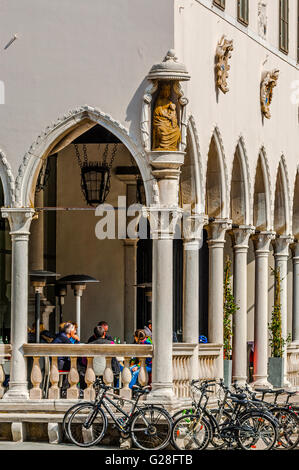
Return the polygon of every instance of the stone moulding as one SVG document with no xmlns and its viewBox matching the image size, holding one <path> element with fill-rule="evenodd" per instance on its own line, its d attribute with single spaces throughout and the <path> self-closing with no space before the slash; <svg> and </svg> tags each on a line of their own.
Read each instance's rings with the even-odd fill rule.
<svg viewBox="0 0 299 470">
<path fill-rule="evenodd" d="M 217 86 L 224 94 L 228 92 L 229 88 L 227 82 L 228 77 L 228 73 L 230 69 L 228 62 L 231 57 L 231 53 L 234 49 L 233 44 L 233 40 L 228 40 L 225 35 L 223 35 L 217 45 L 216 52 L 216 82 Z"/>
<path fill-rule="evenodd" d="M 0 176 L 3 188 L 4 196 L 4 203 L 6 207 L 13 206 L 15 202 L 15 180 L 9 163 L 3 151 L 0 148 Z"/>
<path fill-rule="evenodd" d="M 94 122 L 106 128 L 116 135 L 128 149 L 136 161 L 144 178 L 147 201 L 151 200 L 152 189 L 150 184 L 146 182 L 150 181 L 150 171 L 144 150 L 139 143 L 120 122 L 115 120 L 109 115 L 94 107 L 84 105 L 68 112 L 45 129 L 37 138 L 26 153 L 20 166 L 16 180 L 15 189 L 15 203 L 17 207 L 30 206 L 30 198 L 34 184 L 34 179 L 43 159 L 47 156 L 49 151 L 57 141 L 58 138 L 85 119 L 89 119 Z"/>
<path fill-rule="evenodd" d="M 263 116 L 269 119 L 271 118 L 270 107 L 272 102 L 273 94 L 273 90 L 277 85 L 279 74 L 279 69 L 275 69 L 271 71 L 264 72 L 261 83 L 260 97 L 261 105 L 261 109 Z"/>
</svg>

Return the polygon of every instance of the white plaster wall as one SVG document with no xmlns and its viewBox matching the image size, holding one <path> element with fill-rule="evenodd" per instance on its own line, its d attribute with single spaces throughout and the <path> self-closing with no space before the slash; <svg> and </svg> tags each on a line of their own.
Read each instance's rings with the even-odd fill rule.
<svg viewBox="0 0 299 470">
<path fill-rule="evenodd" d="M 99 219 L 93 211 L 58 211 L 56 232 L 57 240 L 56 256 L 57 264 L 57 272 L 62 276 L 73 274 L 86 274 L 100 280 L 99 284 L 88 284 L 82 298 L 81 341 L 86 341 L 93 331 L 94 326 L 101 320 L 107 321 L 110 326 L 110 331 L 113 336 L 120 336 L 123 341 L 124 315 L 124 249 L 122 240 L 99 240 L 95 234 L 95 227 Z M 57 163 L 57 207 L 87 207 L 80 186 L 80 171 L 72 144 L 59 153 Z M 120 181 L 113 175 L 111 181 L 111 190 L 106 202 L 116 207 L 118 195 L 126 196 L 126 185 Z M 64 320 L 75 320 L 75 298 L 72 290 L 69 286 L 63 313 Z M 130 154 L 124 146 L 120 144 L 113 167 L 121 165 L 131 165 Z M 98 145 L 92 144 L 87 146 L 89 161 L 97 160 Z M 109 145 L 109 162 L 111 149 L 114 145 Z M 82 155 L 82 146 L 78 145 Z M 102 152 L 105 145 L 101 145 Z"/>
<path fill-rule="evenodd" d="M 175 46 L 178 56 L 187 66 L 192 78 L 184 87 L 190 102 L 189 111 L 195 119 L 199 136 L 203 166 L 206 167 L 208 151 L 213 130 L 217 125 L 222 138 L 228 179 L 230 179 L 235 149 L 240 136 L 243 136 L 249 161 L 251 184 L 252 190 L 254 186 L 255 171 L 260 148 L 264 145 L 269 166 L 273 204 L 277 168 L 282 154 L 285 155 L 289 180 L 289 190 L 292 198 L 293 187 L 299 158 L 299 144 L 298 106 L 291 102 L 292 84 L 299 79 L 299 69 L 294 64 L 297 37 L 293 18 L 290 30 L 290 53 L 288 57 L 276 50 L 272 52 L 274 46 L 278 47 L 278 0 L 268 5 L 269 19 L 269 43 L 261 44 L 248 35 L 245 28 L 239 29 L 224 17 L 218 8 L 207 8 L 213 2 L 197 0 L 187 0 L 184 4 L 184 9 L 180 8 L 181 2 L 176 0 L 175 17 Z M 230 90 L 225 96 L 221 91 L 217 99 L 214 75 L 214 60 L 217 43 L 223 34 L 234 41 L 234 49 L 230 63 L 231 68 L 228 81 Z M 276 68 L 280 69 L 278 85 L 274 90 L 271 108 L 272 118 L 263 122 L 260 107 L 260 84 L 262 72 Z M 290 2 L 290 18 L 297 14 L 296 2 Z M 233 14 L 232 4 L 237 2 L 228 1 L 226 14 L 236 16 L 236 10 Z M 252 11 L 254 0 L 249 3 Z M 273 8 L 273 3 L 277 4 L 277 9 Z"/>
<path fill-rule="evenodd" d="M 16 175 L 23 156 L 37 137 L 46 127 L 73 108 L 86 104 L 100 109 L 122 123 L 132 134 L 139 135 L 140 98 L 144 90 L 144 79 L 153 63 L 160 61 L 169 48 L 173 47 L 173 0 L 99 0 L 2 0 L 0 6 L 0 78 L 5 84 L 6 97 L 5 105 L 0 105 L 0 147 L 6 155 Z M 5 46 L 16 32 L 19 37 L 8 49 L 4 50 Z"/>
</svg>

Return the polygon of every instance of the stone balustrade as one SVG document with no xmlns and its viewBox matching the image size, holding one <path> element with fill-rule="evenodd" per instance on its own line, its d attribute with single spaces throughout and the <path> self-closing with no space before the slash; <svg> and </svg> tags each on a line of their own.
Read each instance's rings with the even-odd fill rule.
<svg viewBox="0 0 299 470">
<path fill-rule="evenodd" d="M 199 378 L 203 380 L 204 379 L 208 380 L 217 377 L 216 360 L 218 359 L 222 349 L 222 345 L 210 343 L 200 344 L 198 349 L 199 371 Z"/>
<path fill-rule="evenodd" d="M 25 357 L 32 358 L 33 362 L 30 376 L 32 387 L 29 392 L 30 399 L 38 399 L 47 398 L 52 400 L 61 398 L 60 381 L 60 377 L 61 373 L 58 369 L 58 357 L 70 357 L 70 370 L 66 373 L 69 386 L 66 391 L 66 399 L 75 399 L 79 398 L 79 389 L 77 385 L 79 381 L 79 375 L 77 363 L 77 358 L 86 358 L 86 369 L 84 379 L 87 386 L 84 391 L 84 400 L 93 400 L 95 392 L 93 386 L 96 376 L 94 369 L 94 359 L 100 357 L 105 358 L 102 374 L 104 382 L 109 386 L 113 386 L 114 377 L 111 362 L 113 357 L 117 357 L 123 366 L 119 379 L 120 389 L 120 396 L 127 398 L 131 398 L 131 389 L 128 387 L 132 377 L 130 369 L 130 359 L 137 356 L 140 360 L 140 371 L 138 377 L 138 383 L 143 386 L 148 383 L 148 376 L 145 363 L 147 358 L 152 356 L 152 345 L 102 345 L 80 344 L 75 345 L 61 344 L 24 344 L 23 347 Z M 44 374 L 49 374 L 49 387 L 48 392 L 44 393 L 41 386 L 44 378 Z M 41 365 L 40 358 L 44 358 L 44 364 Z"/>
<path fill-rule="evenodd" d="M 173 346 L 173 372 L 174 392 L 179 399 L 190 398 L 191 364 L 192 357 L 196 354 L 198 356 L 198 379 L 212 379 L 216 377 L 216 360 L 219 356 L 221 351 L 222 345 L 212 344 L 211 343 L 195 345 L 197 344 L 174 343 Z"/>
<path fill-rule="evenodd" d="M 133 345 L 129 344 L 113 345 L 102 345 L 80 344 L 75 345 L 61 344 L 23 344 L 24 356 L 28 358 L 29 370 L 28 378 L 31 383 L 29 392 L 31 400 L 50 399 L 54 400 L 62 398 L 61 389 L 61 373 L 58 369 L 58 357 L 69 357 L 71 363 L 70 370 L 65 374 L 69 385 L 66 391 L 66 399 L 79 399 L 79 389 L 77 385 L 79 381 L 77 358 L 86 358 L 86 367 L 84 379 L 86 386 L 84 393 L 84 399 L 89 400 L 93 399 L 95 392 L 93 386 L 96 376 L 94 364 L 94 359 L 101 357 L 104 362 L 102 375 L 104 382 L 108 385 L 113 385 L 114 378 L 111 363 L 112 357 L 117 357 L 123 367 L 119 378 L 120 396 L 131 399 L 131 390 L 129 386 L 132 376 L 130 369 L 130 359 L 137 356 L 140 361 L 140 371 L 138 377 L 138 383 L 143 386 L 148 384 L 148 374 L 146 368 L 146 359 L 153 356 L 153 345 Z M 199 379 L 210 379 L 215 377 L 215 362 L 221 352 L 221 346 L 214 344 L 198 344 L 173 343 L 173 375 L 174 391 L 177 397 L 182 400 L 190 398 L 191 363 L 194 358 L 198 360 Z M 0 344 L 0 399 L 4 392 L 3 384 L 5 377 L 2 364 L 4 358 L 10 358 L 11 346 Z"/>
<path fill-rule="evenodd" d="M 11 345 L 7 344 L 0 344 L 0 400 L 3 396 L 5 391 L 5 389 L 3 385 L 5 378 L 4 363 L 5 359 L 9 359 L 11 356 Z"/>
<path fill-rule="evenodd" d="M 299 390 L 299 345 L 297 344 L 292 344 L 288 346 L 287 351 L 287 378 L 293 388 Z"/>
</svg>

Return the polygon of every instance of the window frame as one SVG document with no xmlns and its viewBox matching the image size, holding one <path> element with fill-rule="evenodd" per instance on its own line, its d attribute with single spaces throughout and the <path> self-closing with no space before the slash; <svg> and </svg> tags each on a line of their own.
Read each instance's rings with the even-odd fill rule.
<svg viewBox="0 0 299 470">
<path fill-rule="evenodd" d="M 214 5 L 224 11 L 225 9 L 225 0 L 213 0 L 213 5 Z"/>
<path fill-rule="evenodd" d="M 289 52 L 289 0 L 279 0 L 279 50 L 286 54 L 290 53 Z M 283 37 L 283 24 L 285 27 L 285 34 Z M 285 12 L 285 7 L 286 9 L 286 18 L 284 14 Z"/>
<path fill-rule="evenodd" d="M 244 25 L 247 26 L 249 25 L 249 0 L 237 0 L 237 16 L 238 22 L 239 22 Z M 245 6 L 247 14 L 247 18 L 243 17 L 242 11 L 244 7 Z M 245 4 L 244 6 L 244 2 L 246 2 Z"/>
</svg>

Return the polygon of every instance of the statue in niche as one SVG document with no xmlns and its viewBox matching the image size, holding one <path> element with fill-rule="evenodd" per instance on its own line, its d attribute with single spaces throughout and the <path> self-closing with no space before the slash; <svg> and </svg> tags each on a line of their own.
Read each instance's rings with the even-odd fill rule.
<svg viewBox="0 0 299 470">
<path fill-rule="evenodd" d="M 156 151 L 176 151 L 181 140 L 181 132 L 178 123 L 176 104 L 171 101 L 171 85 L 168 83 L 163 83 L 156 101 L 153 113 L 153 142 L 152 149 Z"/>
</svg>

